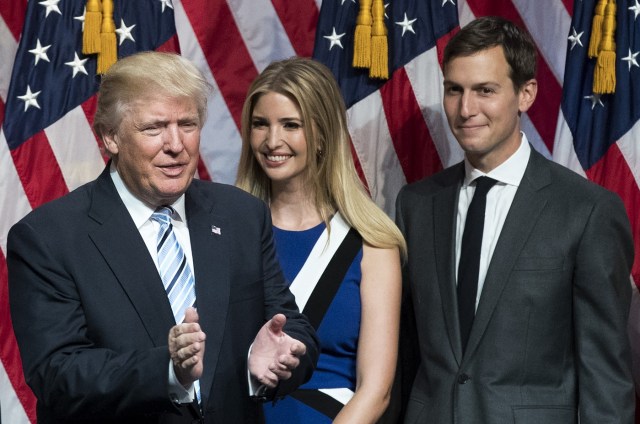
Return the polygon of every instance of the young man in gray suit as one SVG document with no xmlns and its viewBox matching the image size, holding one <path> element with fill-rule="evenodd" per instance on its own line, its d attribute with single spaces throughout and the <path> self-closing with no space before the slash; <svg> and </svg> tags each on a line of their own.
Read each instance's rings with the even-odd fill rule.
<svg viewBox="0 0 640 424">
<path fill-rule="evenodd" d="M 630 298 L 630 271 L 633 260 L 633 247 L 627 215 L 619 197 L 546 158 L 531 148 L 521 128 L 520 115 L 528 110 L 536 98 L 536 48 L 529 35 L 504 19 L 489 17 L 475 20 L 453 37 L 444 51 L 444 108 L 451 130 L 465 153 L 464 161 L 422 181 L 404 187 L 397 199 L 397 221 L 408 242 L 409 256 L 404 275 L 408 297 L 403 340 L 417 340 L 407 356 L 416 359 L 405 417 L 405 423 L 463 424 L 530 423 L 560 424 L 633 423 L 634 391 L 630 368 L 630 353 L 626 329 Z"/>
</svg>

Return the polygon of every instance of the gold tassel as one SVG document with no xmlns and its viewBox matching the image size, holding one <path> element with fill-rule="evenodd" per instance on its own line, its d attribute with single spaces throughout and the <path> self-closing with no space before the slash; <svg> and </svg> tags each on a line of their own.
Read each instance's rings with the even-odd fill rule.
<svg viewBox="0 0 640 424">
<path fill-rule="evenodd" d="M 100 31 L 102 15 L 101 14 L 101 5 L 99 0 L 87 0 L 86 7 L 83 34 L 83 41 L 82 54 L 92 54 L 100 52 Z"/>
<path fill-rule="evenodd" d="M 357 17 L 354 38 L 354 53 L 352 66 L 355 68 L 369 68 L 371 65 L 371 29 L 372 23 L 371 6 L 372 0 L 361 0 Z"/>
<path fill-rule="evenodd" d="M 117 61 L 117 47 L 115 29 L 115 25 L 113 19 L 113 0 L 103 0 L 101 35 L 100 33 L 101 45 L 101 50 L 98 56 L 97 73 L 102 74 L 106 73 L 110 66 Z"/>
<path fill-rule="evenodd" d="M 384 9 L 383 0 L 373 0 L 372 13 L 373 20 L 371 46 L 371 65 L 369 74 L 370 78 L 388 79 L 389 75 L 388 68 L 388 51 L 387 30 L 384 21 Z"/>
<path fill-rule="evenodd" d="M 599 52 L 594 73 L 593 92 L 597 94 L 610 94 L 615 92 L 616 82 L 615 70 L 616 54 L 615 32 L 616 24 L 616 5 L 615 0 L 608 0 L 602 25 L 602 37 L 599 46 Z"/>
<path fill-rule="evenodd" d="M 588 55 L 590 58 L 594 58 L 598 56 L 599 50 L 599 45 L 601 40 L 602 28 L 602 24 L 605 12 L 605 9 L 607 4 L 607 0 L 599 0 L 596 6 L 592 23 L 592 28 L 590 37 L 590 41 L 588 51 Z"/>
</svg>

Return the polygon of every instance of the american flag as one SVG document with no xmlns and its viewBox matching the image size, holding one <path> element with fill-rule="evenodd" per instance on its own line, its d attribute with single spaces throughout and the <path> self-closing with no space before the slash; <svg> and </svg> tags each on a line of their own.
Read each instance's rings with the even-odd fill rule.
<svg viewBox="0 0 640 424">
<path fill-rule="evenodd" d="M 175 50 L 194 61 L 216 89 L 209 100 L 209 116 L 202 133 L 200 177 L 233 184 L 240 148 L 240 109 L 249 84 L 271 61 L 296 55 L 313 56 L 325 63 L 335 72 L 347 104 L 354 157 L 374 200 L 392 215 L 396 192 L 404 185 L 460 161 L 463 155 L 449 131 L 441 105 L 442 75 L 439 65 L 442 49 L 456 27 L 482 15 L 502 15 L 530 30 L 540 52 L 538 99 L 523 121 L 528 138 L 538 151 L 620 194 L 632 220 L 637 256 L 640 252 L 638 227 L 640 158 L 635 143 L 640 106 L 633 103 L 639 86 L 635 23 L 640 9 L 637 1 L 617 0 L 617 93 L 594 99 L 590 90 L 594 62 L 585 55 L 596 0 L 384 0 L 392 77 L 388 82 L 368 79 L 364 71 L 351 69 L 353 36 L 358 5 L 355 0 L 114 0 L 114 14 L 120 56 L 147 49 Z M 82 55 L 80 46 L 85 0 L 0 0 L 0 205 L 0 418 L 6 424 L 35 422 L 35 401 L 24 381 L 8 309 L 5 253 L 8 228 L 32 209 L 63 194 L 96 177 L 106 163 L 91 127 L 97 84 L 95 58 Z M 632 323 L 640 323 L 640 302 L 635 288 Z M 633 340 L 640 340 L 640 326 L 629 325 Z M 637 260 L 629 283 L 640 282 Z"/>
</svg>

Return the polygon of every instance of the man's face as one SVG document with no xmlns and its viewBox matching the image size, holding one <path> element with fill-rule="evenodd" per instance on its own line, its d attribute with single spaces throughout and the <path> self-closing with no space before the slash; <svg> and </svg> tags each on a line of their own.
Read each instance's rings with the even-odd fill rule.
<svg viewBox="0 0 640 424">
<path fill-rule="evenodd" d="M 444 72 L 444 93 L 443 106 L 452 132 L 473 166 L 484 172 L 489 172 L 510 157 L 520 147 L 520 120 L 519 113 L 527 111 L 535 99 L 538 83 L 534 80 L 529 80 L 517 92 L 509 75 L 510 69 L 500 45 L 476 53 L 470 56 L 462 56 L 454 58 L 446 65 Z"/>
<path fill-rule="evenodd" d="M 199 157 L 200 123 L 196 104 L 189 98 L 173 98 L 156 94 L 134 102 L 123 120 L 117 133 L 113 135 L 103 137 L 106 148 L 111 154 L 119 174 L 131 192 L 137 197 L 152 207 L 170 204 L 186 191 L 195 174 Z"/>
</svg>

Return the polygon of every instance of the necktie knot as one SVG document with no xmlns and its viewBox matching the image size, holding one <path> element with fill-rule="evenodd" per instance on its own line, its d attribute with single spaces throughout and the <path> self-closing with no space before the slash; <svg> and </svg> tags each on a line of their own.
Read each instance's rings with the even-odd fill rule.
<svg viewBox="0 0 640 424">
<path fill-rule="evenodd" d="M 474 196 L 485 196 L 488 192 L 497 182 L 496 180 L 486 176 L 482 176 L 475 180 L 476 184 L 476 188 Z"/>
<path fill-rule="evenodd" d="M 153 214 L 152 213 L 151 219 L 163 225 L 168 225 L 171 221 L 171 217 L 174 211 L 171 207 L 167 206 L 162 206 L 157 208 Z"/>
</svg>

